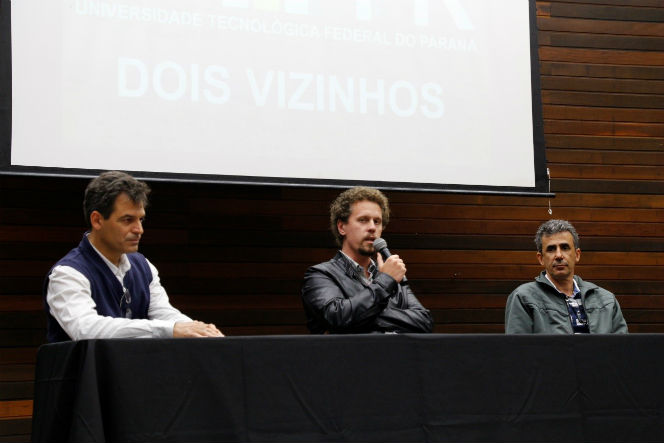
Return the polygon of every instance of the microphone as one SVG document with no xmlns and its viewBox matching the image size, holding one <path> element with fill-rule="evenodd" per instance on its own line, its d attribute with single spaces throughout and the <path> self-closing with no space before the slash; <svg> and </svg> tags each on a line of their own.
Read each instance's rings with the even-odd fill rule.
<svg viewBox="0 0 664 443">
<path fill-rule="evenodd" d="M 373 242 L 374 249 L 379 253 L 380 253 L 384 260 L 386 260 L 392 255 L 387 246 L 387 242 L 382 238 L 376 238 Z M 405 274 L 400 283 L 402 285 L 407 285 L 408 281 Z"/>
</svg>

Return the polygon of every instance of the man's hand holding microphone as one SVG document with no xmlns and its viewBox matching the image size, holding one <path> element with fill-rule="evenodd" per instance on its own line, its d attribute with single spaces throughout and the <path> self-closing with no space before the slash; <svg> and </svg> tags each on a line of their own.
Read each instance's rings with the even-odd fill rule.
<svg viewBox="0 0 664 443">
<path fill-rule="evenodd" d="M 379 271 L 389 275 L 402 285 L 408 284 L 406 276 L 406 267 L 404 261 L 397 255 L 392 255 L 387 247 L 387 243 L 383 238 L 378 238 L 373 241 L 374 249 L 378 252 L 377 261 Z"/>
</svg>

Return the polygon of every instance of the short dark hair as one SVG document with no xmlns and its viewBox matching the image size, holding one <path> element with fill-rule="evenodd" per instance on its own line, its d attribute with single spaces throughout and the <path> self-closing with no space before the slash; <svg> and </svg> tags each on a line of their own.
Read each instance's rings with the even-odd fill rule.
<svg viewBox="0 0 664 443">
<path fill-rule="evenodd" d="M 97 177 L 90 181 L 85 191 L 83 206 L 84 216 L 88 227 L 91 227 L 90 216 L 93 211 L 97 211 L 102 215 L 104 219 L 108 219 L 114 209 L 116 199 L 120 194 L 125 193 L 135 203 L 142 203 L 145 208 L 148 204 L 148 196 L 151 190 L 147 184 L 138 180 L 123 172 L 117 171 L 109 171 L 101 174 Z"/>
<path fill-rule="evenodd" d="M 534 241 L 538 252 L 542 253 L 542 238 L 545 234 L 547 236 L 563 232 L 568 232 L 572 235 L 575 249 L 579 249 L 579 237 L 573 225 L 569 222 L 565 220 L 556 219 L 552 219 L 541 224 L 537 231 Z"/>
<path fill-rule="evenodd" d="M 378 204 L 381 209 L 382 215 L 382 227 L 385 228 L 389 222 L 390 212 L 388 200 L 386 196 L 378 189 L 362 186 L 358 186 L 346 190 L 337 196 L 330 206 L 330 228 L 333 235 L 338 246 L 342 247 L 344 237 L 338 232 L 337 225 L 337 221 L 347 222 L 352 211 L 352 205 L 357 202 L 362 201 L 370 201 Z"/>
</svg>

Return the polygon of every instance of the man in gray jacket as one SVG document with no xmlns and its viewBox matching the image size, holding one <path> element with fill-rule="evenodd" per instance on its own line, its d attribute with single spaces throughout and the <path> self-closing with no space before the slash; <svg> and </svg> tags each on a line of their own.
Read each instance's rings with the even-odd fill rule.
<svg viewBox="0 0 664 443">
<path fill-rule="evenodd" d="M 627 326 L 616 298 L 612 293 L 594 284 L 583 280 L 574 274 L 575 265 L 579 262 L 581 254 L 578 235 L 572 224 L 564 220 L 549 220 L 539 227 L 535 239 L 538 260 L 544 269 L 535 281 L 521 285 L 510 294 L 507 301 L 505 316 L 505 330 L 507 334 L 519 334 L 538 333 L 545 334 L 616 333 L 628 333 Z"/>
</svg>

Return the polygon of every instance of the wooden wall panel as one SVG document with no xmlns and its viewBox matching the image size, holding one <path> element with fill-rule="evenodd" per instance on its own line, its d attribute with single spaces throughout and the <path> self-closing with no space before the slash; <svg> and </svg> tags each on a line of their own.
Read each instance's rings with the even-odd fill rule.
<svg viewBox="0 0 664 443">
<path fill-rule="evenodd" d="M 556 198 L 551 200 L 553 217 L 570 219 L 579 229 L 583 253 L 578 274 L 617 293 L 632 332 L 664 332 L 664 56 L 664 5 L 661 0 L 570 0 L 537 2 L 543 113 L 548 165 Z M 338 191 L 334 190 L 163 183 L 155 181 L 142 250 L 158 267 L 174 304 L 198 319 L 215 322 L 227 335 L 306 334 L 299 294 L 304 269 L 333 255 L 336 248 L 327 229 L 327 207 Z M 427 194 L 390 192 L 394 217 L 384 236 L 407 261 L 412 286 L 424 304 L 433 311 L 436 333 L 502 333 L 505 298 L 520 283 L 531 280 L 539 272 L 532 239 L 537 226 L 548 217 L 548 199 L 505 196 Z M 29 440 L 35 352 L 44 341 L 45 320 L 40 292 L 43 279 L 50 266 L 78 242 L 83 232 L 81 199 L 86 180 L 70 178 L 0 177 L 0 442 Z"/>
</svg>

